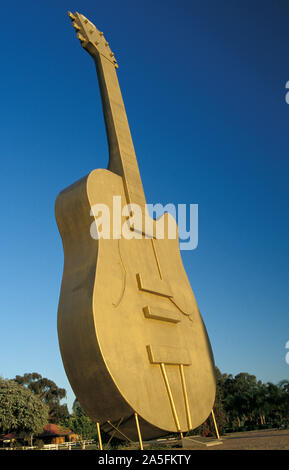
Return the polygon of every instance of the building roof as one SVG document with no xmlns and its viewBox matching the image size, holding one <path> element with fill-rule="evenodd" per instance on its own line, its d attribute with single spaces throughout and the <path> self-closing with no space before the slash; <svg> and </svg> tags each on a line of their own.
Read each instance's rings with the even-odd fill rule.
<svg viewBox="0 0 289 470">
<path fill-rule="evenodd" d="M 52 436 L 65 436 L 70 434 L 74 434 L 74 432 L 69 429 L 59 425 L 51 423 L 48 423 L 44 428 L 42 432 L 38 434 L 39 437 Z"/>
<path fill-rule="evenodd" d="M 69 429 L 59 425 L 51 423 L 50 423 L 46 425 L 41 433 L 37 434 L 37 437 L 41 438 L 42 437 L 48 437 L 65 436 L 75 434 L 74 432 Z M 16 433 L 13 432 L 8 434 L 2 435 L 4 434 L 0 435 L 0 441 L 9 440 L 16 438 Z"/>
<path fill-rule="evenodd" d="M 8 433 L 10 434 L 2 435 L 0 436 L 0 440 L 10 440 L 15 438 L 15 433 Z"/>
</svg>

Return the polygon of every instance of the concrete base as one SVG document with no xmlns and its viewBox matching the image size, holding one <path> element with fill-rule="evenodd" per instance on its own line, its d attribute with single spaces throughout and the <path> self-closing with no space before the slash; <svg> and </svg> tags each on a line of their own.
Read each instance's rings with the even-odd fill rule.
<svg viewBox="0 0 289 470">
<path fill-rule="evenodd" d="M 190 448 L 199 447 L 207 447 L 219 445 L 223 444 L 222 440 L 212 438 L 208 438 L 199 436 L 187 436 L 182 439 L 182 447 Z"/>
</svg>

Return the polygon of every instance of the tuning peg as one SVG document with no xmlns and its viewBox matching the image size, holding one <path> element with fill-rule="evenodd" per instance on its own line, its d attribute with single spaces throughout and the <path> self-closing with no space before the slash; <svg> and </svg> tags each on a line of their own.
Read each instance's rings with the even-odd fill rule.
<svg viewBox="0 0 289 470">
<path fill-rule="evenodd" d="M 74 28 L 78 31 L 82 30 L 81 29 L 79 25 L 73 21 L 72 24 Z"/>
<path fill-rule="evenodd" d="M 114 57 L 114 53 L 111 52 L 110 55 L 112 57 Z"/>
<path fill-rule="evenodd" d="M 109 44 L 106 40 L 105 45 L 106 46 L 110 45 Z"/>
<path fill-rule="evenodd" d="M 76 18 L 69 10 L 67 13 L 70 18 L 72 21 L 76 19 Z"/>
<path fill-rule="evenodd" d="M 103 32 L 99 32 L 100 36 L 103 36 L 105 34 Z"/>
<path fill-rule="evenodd" d="M 79 33 L 77 33 L 77 35 L 78 39 L 82 42 L 87 42 L 87 41 L 83 35 Z"/>
</svg>

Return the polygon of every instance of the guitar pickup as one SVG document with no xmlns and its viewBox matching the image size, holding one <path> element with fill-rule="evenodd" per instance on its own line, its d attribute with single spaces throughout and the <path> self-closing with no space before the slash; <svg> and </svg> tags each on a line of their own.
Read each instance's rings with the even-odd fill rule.
<svg viewBox="0 0 289 470">
<path fill-rule="evenodd" d="M 151 319 L 159 320 L 173 323 L 177 323 L 181 320 L 179 312 L 162 309 L 157 307 L 153 307 L 145 306 L 143 309 L 144 315 L 146 318 Z"/>
<path fill-rule="evenodd" d="M 173 297 L 173 294 L 168 283 L 166 281 L 159 279 L 153 279 L 151 278 L 147 279 L 143 277 L 140 273 L 137 273 L 136 276 L 138 284 L 139 290 L 149 292 L 154 294 L 166 297 Z"/>
<path fill-rule="evenodd" d="M 168 346 L 147 345 L 147 351 L 150 363 L 155 364 L 159 364 L 164 363 L 162 364 L 180 365 L 189 366 L 191 363 L 190 355 L 188 349 Z"/>
</svg>

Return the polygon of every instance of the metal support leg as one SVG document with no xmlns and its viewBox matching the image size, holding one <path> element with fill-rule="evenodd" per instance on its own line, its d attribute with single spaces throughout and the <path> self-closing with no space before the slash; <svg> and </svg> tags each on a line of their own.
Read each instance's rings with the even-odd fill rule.
<svg viewBox="0 0 289 470">
<path fill-rule="evenodd" d="M 166 372 L 165 365 L 166 364 L 162 363 L 160 365 L 167 391 L 171 407 L 174 420 L 176 425 L 177 431 L 177 432 L 181 433 L 181 430 L 179 421 L 176 409 L 168 379 Z"/>
<path fill-rule="evenodd" d="M 117 431 L 115 429 L 114 431 L 111 435 L 109 441 L 107 443 L 108 447 L 110 443 L 114 436 Z M 121 418 L 120 419 L 120 420 L 116 427 L 118 428 L 122 422 L 123 421 L 123 417 Z"/>
<path fill-rule="evenodd" d="M 188 431 L 192 428 L 191 415 L 189 403 L 187 391 L 185 376 L 184 372 L 184 368 L 183 364 L 179 364 L 181 379 L 183 392 L 185 404 L 186 414 L 188 427 Z"/>
<path fill-rule="evenodd" d="M 112 424 L 110 420 L 107 420 L 107 423 L 120 434 L 127 440 L 130 442 L 131 442 L 133 441 L 129 438 L 115 426 Z"/>
<path fill-rule="evenodd" d="M 140 449 L 143 450 L 143 445 L 140 429 L 138 417 L 138 415 L 135 411 L 135 418 L 138 434 L 139 441 L 140 445 Z"/>
<path fill-rule="evenodd" d="M 99 422 L 96 423 L 97 427 L 97 430 L 99 445 L 100 450 L 103 450 L 101 435 Z"/>
<path fill-rule="evenodd" d="M 213 408 L 211 412 L 214 424 L 217 437 L 218 441 L 220 438 L 217 425 L 216 422 L 214 413 Z"/>
</svg>

